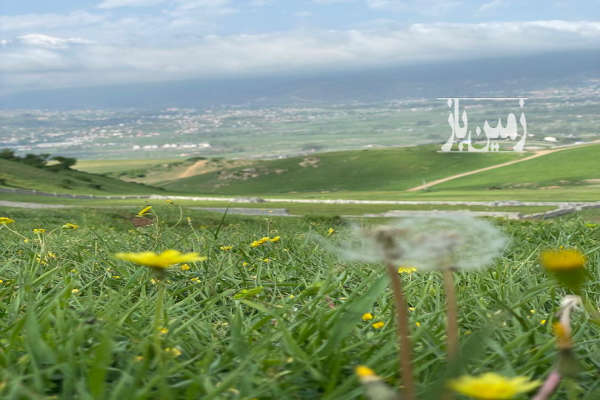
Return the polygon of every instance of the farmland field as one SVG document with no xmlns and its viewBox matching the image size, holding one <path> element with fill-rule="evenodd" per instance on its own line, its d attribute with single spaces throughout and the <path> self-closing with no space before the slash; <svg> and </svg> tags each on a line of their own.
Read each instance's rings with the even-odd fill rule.
<svg viewBox="0 0 600 400">
<path fill-rule="evenodd" d="M 0 226 L 0 328 L 4 334 L 0 342 L 1 394 L 6 399 L 68 398 L 311 399 L 361 399 L 364 391 L 352 370 L 359 364 L 369 366 L 390 385 L 398 385 L 395 338 L 390 292 L 382 265 L 346 261 L 328 247 L 343 244 L 350 226 L 337 217 L 278 218 L 221 216 L 171 205 L 155 205 L 152 225 L 135 228 L 130 221 L 137 209 L 95 209 L 27 210 L 0 207 L 0 216 L 14 218 L 15 223 Z M 445 358 L 445 304 L 440 273 L 419 271 L 402 275 L 409 305 L 415 370 L 420 398 L 437 400 L 446 376 L 490 371 L 542 379 L 552 370 L 558 355 L 551 327 L 561 298 L 565 293 L 538 265 L 539 250 L 548 247 L 575 247 L 587 254 L 590 277 L 583 291 L 591 303 L 599 305 L 600 231 L 594 211 L 548 222 L 493 222 L 511 241 L 502 254 L 485 270 L 455 273 L 458 294 L 460 333 L 463 350 L 458 368 L 449 371 Z M 572 315 L 574 352 L 579 364 L 578 372 L 562 384 L 555 398 L 597 399 L 599 395 L 600 330 L 581 309 Z M 189 269 L 174 265 L 161 281 L 149 269 L 114 258 L 117 252 L 159 251 L 171 248 L 197 252 L 208 259 L 190 265 Z M 281 238 L 253 248 L 250 243 L 264 236 Z M 79 230 L 60 229 L 67 222 L 79 224 Z M 364 322 L 360 316 L 370 311 L 374 318 Z M 383 328 L 375 329 L 372 322 L 384 322 Z M 45 228 L 45 233 L 32 233 L 33 228 Z"/>
</svg>

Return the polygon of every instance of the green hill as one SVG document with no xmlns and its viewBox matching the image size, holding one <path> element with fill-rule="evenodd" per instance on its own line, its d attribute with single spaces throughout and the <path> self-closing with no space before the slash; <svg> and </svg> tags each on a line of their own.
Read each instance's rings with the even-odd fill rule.
<svg viewBox="0 0 600 400">
<path fill-rule="evenodd" d="M 460 178 L 437 185 L 433 187 L 436 191 L 453 190 L 509 189 L 557 189 L 564 186 L 583 185 L 600 185 L 600 144 L 592 144 L 563 150 L 530 160 L 504 167 Z"/>
<path fill-rule="evenodd" d="M 162 190 L 150 186 L 122 181 L 114 178 L 73 170 L 54 170 L 50 168 L 38 168 L 19 162 L 0 159 L 0 187 L 5 187 L 25 189 L 33 189 L 46 192 L 87 194 L 141 194 L 156 193 Z"/>
<path fill-rule="evenodd" d="M 249 165 L 212 172 L 168 182 L 161 186 L 168 190 L 201 193 L 236 195 L 259 195 L 289 193 L 354 191 L 402 191 L 428 181 L 524 157 L 526 154 L 510 153 L 474 154 L 458 153 L 438 153 L 439 146 L 435 145 L 385 149 L 333 152 L 276 160 L 257 161 Z"/>
</svg>

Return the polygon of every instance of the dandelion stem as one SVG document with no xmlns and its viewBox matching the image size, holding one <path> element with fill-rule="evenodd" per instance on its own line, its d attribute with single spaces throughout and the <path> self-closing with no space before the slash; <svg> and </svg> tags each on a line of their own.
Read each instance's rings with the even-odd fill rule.
<svg viewBox="0 0 600 400">
<path fill-rule="evenodd" d="M 532 400 L 548 400 L 557 388 L 561 380 L 561 375 L 557 370 L 553 370 L 546 379 L 542 386 L 533 398 Z"/>
<path fill-rule="evenodd" d="M 458 309 L 452 269 L 446 268 L 443 271 L 443 275 L 444 287 L 446 295 L 447 311 L 447 350 L 449 362 L 455 361 L 458 353 L 458 339 L 459 335 L 458 320 Z"/>
<path fill-rule="evenodd" d="M 391 280 L 394 297 L 396 316 L 396 323 L 398 346 L 399 346 L 398 353 L 399 362 L 400 366 L 399 370 L 401 378 L 404 383 L 404 400 L 415 400 L 415 386 L 412 368 L 411 358 L 412 354 L 412 347 L 409 335 L 408 306 L 403 292 L 401 279 L 396 269 L 392 264 L 388 263 L 387 270 Z"/>
</svg>

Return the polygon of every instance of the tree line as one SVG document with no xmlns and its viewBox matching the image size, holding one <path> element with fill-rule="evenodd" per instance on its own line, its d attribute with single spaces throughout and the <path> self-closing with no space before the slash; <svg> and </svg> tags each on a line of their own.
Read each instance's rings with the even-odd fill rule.
<svg viewBox="0 0 600 400">
<path fill-rule="evenodd" d="M 2 149 L 0 152 L 0 159 L 18 162 L 38 168 L 45 168 L 53 170 L 68 170 L 77 163 L 77 158 L 58 156 L 52 156 L 46 153 L 42 154 L 27 154 L 24 156 L 17 156 L 14 151 L 10 149 Z M 55 163 L 48 165 L 49 161 L 55 161 Z"/>
</svg>

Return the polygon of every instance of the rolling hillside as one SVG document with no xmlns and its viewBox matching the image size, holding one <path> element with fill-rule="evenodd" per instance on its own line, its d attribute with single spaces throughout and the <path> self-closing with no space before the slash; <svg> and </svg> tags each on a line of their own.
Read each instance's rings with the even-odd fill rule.
<svg viewBox="0 0 600 400">
<path fill-rule="evenodd" d="M 143 194 L 160 192 L 160 189 L 141 184 L 126 182 L 114 178 L 72 170 L 60 170 L 56 171 L 45 168 L 37 168 L 18 162 L 0 159 L 0 187 L 27 189 L 34 189 L 39 191 L 63 193 L 92 194 Z"/>
<path fill-rule="evenodd" d="M 245 166 L 217 171 L 168 182 L 161 186 L 168 190 L 212 194 L 264 195 L 271 194 L 317 192 L 360 191 L 402 191 L 427 181 L 524 157 L 526 154 L 508 153 L 482 154 L 437 153 L 439 146 L 434 145 L 412 147 L 324 153 L 278 160 L 257 161 Z"/>
<path fill-rule="evenodd" d="M 504 167 L 475 174 L 439 184 L 434 187 L 436 191 L 452 190 L 513 189 L 540 189 L 549 190 L 558 189 L 562 187 L 578 185 L 600 185 L 600 143 L 562 150 L 545 156 Z"/>
</svg>

